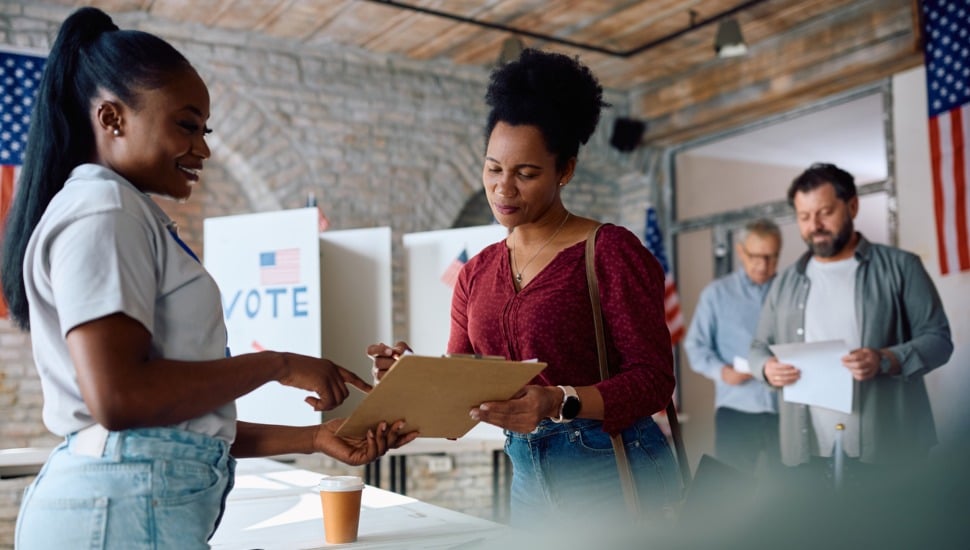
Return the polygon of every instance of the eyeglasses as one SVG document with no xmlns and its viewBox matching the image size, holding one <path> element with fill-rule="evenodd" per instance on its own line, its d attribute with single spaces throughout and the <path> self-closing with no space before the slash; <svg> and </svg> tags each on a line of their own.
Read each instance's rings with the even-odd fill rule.
<svg viewBox="0 0 970 550">
<path fill-rule="evenodd" d="M 754 261 L 759 261 L 764 262 L 769 264 L 778 262 L 779 257 L 779 253 L 769 254 L 753 254 L 749 251 L 742 244 L 741 249 L 745 255 L 745 256 Z"/>
</svg>

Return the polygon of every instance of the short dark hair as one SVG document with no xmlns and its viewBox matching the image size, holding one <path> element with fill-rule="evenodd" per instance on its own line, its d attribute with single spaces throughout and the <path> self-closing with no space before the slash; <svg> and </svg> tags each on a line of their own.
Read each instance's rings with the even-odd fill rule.
<svg viewBox="0 0 970 550">
<path fill-rule="evenodd" d="M 788 190 L 787 196 L 789 205 L 794 207 L 794 197 L 797 192 L 809 192 L 827 183 L 833 185 L 837 197 L 845 202 L 858 195 L 853 176 L 849 173 L 833 164 L 827 163 L 815 163 L 794 179 Z"/>
<path fill-rule="evenodd" d="M 495 69 L 492 73 L 485 99 L 491 108 L 485 128 L 486 144 L 497 122 L 504 122 L 511 125 L 534 125 L 540 130 L 548 150 L 555 155 L 557 168 L 562 170 L 570 159 L 577 156 L 580 145 L 587 142 L 596 128 L 602 108 L 610 106 L 602 100 L 603 89 L 591 71 L 576 59 L 560 54 L 530 48 L 524 50 L 518 59 Z"/>
<path fill-rule="evenodd" d="M 3 231 L 2 272 L 2 288 L 12 318 L 21 329 L 29 330 L 29 310 L 22 273 L 27 243 L 51 200 L 64 184 L 73 169 L 91 159 L 96 146 L 89 112 L 91 102 L 101 88 L 116 94 L 119 99 L 133 108 L 138 108 L 140 90 L 161 88 L 179 71 L 192 68 L 186 58 L 162 38 L 142 31 L 120 30 L 105 12 L 89 7 L 76 10 L 63 23 L 53 44 L 38 86 L 17 190 Z"/>
</svg>

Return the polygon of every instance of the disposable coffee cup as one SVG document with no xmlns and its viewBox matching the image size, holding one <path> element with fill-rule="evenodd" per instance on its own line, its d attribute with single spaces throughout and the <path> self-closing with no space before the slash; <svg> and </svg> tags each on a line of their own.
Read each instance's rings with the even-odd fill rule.
<svg viewBox="0 0 970 550">
<path fill-rule="evenodd" d="M 318 486 L 322 504 L 326 543 L 344 543 L 355 542 L 357 538 L 361 505 L 361 497 L 364 486 L 362 478 L 355 476 L 324 476 L 320 481 Z"/>
</svg>

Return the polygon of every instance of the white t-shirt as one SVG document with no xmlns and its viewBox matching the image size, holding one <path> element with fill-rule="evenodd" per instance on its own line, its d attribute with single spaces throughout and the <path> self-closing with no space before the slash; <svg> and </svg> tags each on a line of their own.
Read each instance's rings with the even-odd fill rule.
<svg viewBox="0 0 970 550">
<path fill-rule="evenodd" d="M 850 350 L 859 348 L 861 340 L 858 318 L 855 308 L 855 289 L 858 260 L 854 257 L 835 262 L 818 262 L 813 258 L 807 263 L 806 274 L 812 284 L 806 301 L 805 320 L 805 342 L 812 342 L 841 339 L 845 341 Z M 844 455 L 857 458 L 860 452 L 859 424 L 860 420 L 857 385 L 854 381 L 853 386 L 854 398 L 852 415 L 822 407 L 810 406 L 809 411 L 816 437 L 813 455 L 831 457 L 835 440 L 835 426 L 840 423 L 844 425 L 842 440 Z"/>
<path fill-rule="evenodd" d="M 141 323 L 152 335 L 150 357 L 192 361 L 224 358 L 227 338 L 219 289 L 212 277 L 179 244 L 169 232 L 170 218 L 146 195 L 111 170 L 91 163 L 76 167 L 62 189 L 52 200 L 28 243 L 24 267 L 25 286 L 30 306 L 30 321 L 33 351 L 44 394 L 43 420 L 50 431 L 63 437 L 95 423 L 81 395 L 66 343 L 66 334 L 77 325 L 120 312 Z M 232 401 L 205 415 L 185 422 L 176 427 L 233 442 L 235 435 L 236 405 Z"/>
</svg>

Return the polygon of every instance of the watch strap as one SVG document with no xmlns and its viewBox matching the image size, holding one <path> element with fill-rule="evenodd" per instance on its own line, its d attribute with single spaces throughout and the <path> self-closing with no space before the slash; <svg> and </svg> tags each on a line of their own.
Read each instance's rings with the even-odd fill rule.
<svg viewBox="0 0 970 550">
<path fill-rule="evenodd" d="M 564 411 L 568 401 L 574 399 L 579 402 L 578 392 L 571 386 L 567 386 L 559 385 L 558 388 L 563 391 L 563 398 L 559 408 L 559 415 L 555 418 L 551 418 L 549 419 L 556 423 L 562 423 L 569 422 L 575 418 L 575 416 L 569 417 L 564 416 Z"/>
<path fill-rule="evenodd" d="M 880 356 L 880 360 L 879 367 L 880 373 L 884 375 L 890 375 L 893 367 L 893 362 L 891 352 L 880 350 L 879 352 Z"/>
</svg>

